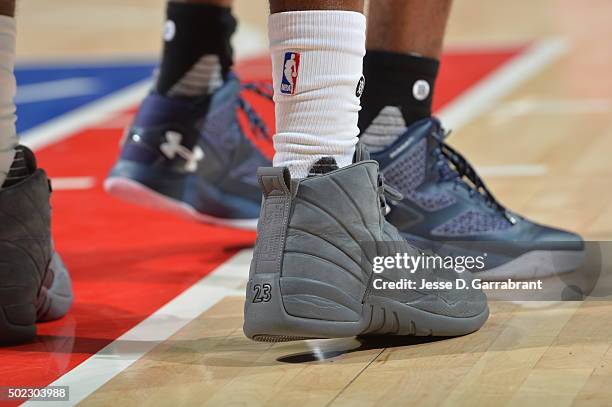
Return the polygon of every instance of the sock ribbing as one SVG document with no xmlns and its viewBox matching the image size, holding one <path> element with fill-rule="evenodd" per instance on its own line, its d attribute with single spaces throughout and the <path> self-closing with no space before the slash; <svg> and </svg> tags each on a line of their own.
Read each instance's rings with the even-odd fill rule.
<svg viewBox="0 0 612 407">
<path fill-rule="evenodd" d="M 228 74 L 233 63 L 233 52 L 230 41 L 236 27 L 236 21 L 231 12 L 230 8 L 198 3 L 180 3 L 170 1 L 167 6 L 167 18 L 164 31 L 164 48 L 157 79 L 156 88 L 159 93 L 174 97 L 195 97 L 211 94 L 222 85 Z"/>
<path fill-rule="evenodd" d="M 358 88 L 362 77 L 366 22 L 365 17 L 360 13 L 344 11 L 301 11 L 272 14 L 269 19 L 269 35 L 273 66 L 274 99 L 276 103 L 276 117 L 277 133 L 274 139 L 275 150 L 274 165 L 289 167 L 292 176 L 300 178 L 307 176 L 309 168 L 322 157 L 329 156 L 334 158 L 340 168 L 351 164 L 358 133 L 357 123 L 360 105 Z"/>
<path fill-rule="evenodd" d="M 15 127 L 15 106 L 13 101 L 16 91 L 16 85 L 13 70 L 14 70 L 16 30 L 14 17 L 0 16 L 0 187 L 2 186 L 9 170 L 13 162 L 15 151 L 15 147 L 18 143 Z"/>
<path fill-rule="evenodd" d="M 412 54 L 406 54 L 382 51 L 368 51 L 364 61 L 364 72 L 367 83 L 362 99 L 363 109 L 359 118 L 360 136 L 361 140 L 371 152 L 376 152 L 384 149 L 390 145 L 405 132 L 406 128 L 416 121 L 430 116 L 434 90 L 440 62 L 434 59 Z"/>
<path fill-rule="evenodd" d="M 32 166 L 28 159 L 26 158 L 25 151 L 23 146 L 17 146 L 15 149 L 15 153 L 13 161 L 9 171 L 4 182 L 2 186 L 5 187 L 9 187 L 18 183 L 22 181 L 31 175 L 33 171 Z"/>
</svg>

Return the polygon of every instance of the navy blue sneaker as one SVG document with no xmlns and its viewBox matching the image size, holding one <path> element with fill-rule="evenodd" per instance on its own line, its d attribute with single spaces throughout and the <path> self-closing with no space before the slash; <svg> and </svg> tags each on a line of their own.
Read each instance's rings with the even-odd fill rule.
<svg viewBox="0 0 612 407">
<path fill-rule="evenodd" d="M 120 156 L 104 183 L 105 190 L 112 195 L 126 201 L 151 208 L 171 212 L 197 221 L 245 229 L 256 229 L 260 209 L 261 197 L 255 172 L 259 166 L 271 166 L 270 162 L 245 135 L 238 121 L 238 109 L 243 109 L 257 135 L 269 136 L 264 124 L 247 102 L 239 95 L 245 88 L 271 100 L 267 89 L 254 85 L 242 85 L 233 73 L 223 86 L 212 95 L 197 100 L 166 97 L 154 92 L 150 93 L 141 105 L 132 127 L 128 129 L 123 141 Z"/>
<path fill-rule="evenodd" d="M 480 254 L 487 252 L 483 267 L 472 269 L 481 279 L 535 278 L 574 270 L 582 264 L 584 256 L 584 244 L 580 236 L 573 233 L 541 225 L 526 219 L 508 210 L 498 202 L 466 159 L 444 141 L 447 135 L 436 118 L 427 118 L 413 124 L 389 148 L 371 155 L 379 163 L 387 183 L 402 193 L 403 199 L 391 203 L 388 219 L 410 242 L 426 250 L 432 250 L 441 255 Z"/>
</svg>

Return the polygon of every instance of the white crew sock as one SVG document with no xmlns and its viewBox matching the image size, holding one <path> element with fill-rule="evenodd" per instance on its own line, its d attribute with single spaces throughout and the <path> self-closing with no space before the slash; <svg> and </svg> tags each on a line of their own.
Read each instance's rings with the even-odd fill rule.
<svg viewBox="0 0 612 407">
<path fill-rule="evenodd" d="M 284 166 L 289 168 L 292 177 L 299 178 L 306 177 L 312 164 L 326 156 L 333 156 L 340 168 L 351 164 L 359 132 L 357 124 L 360 105 L 361 82 L 365 49 L 366 18 L 361 13 L 345 11 L 297 11 L 272 14 L 269 18 L 269 34 L 273 71 L 274 98 L 276 113 L 276 125 L 274 166 Z"/>
<path fill-rule="evenodd" d="M 4 181 L 12 164 L 15 153 L 15 147 L 18 143 L 15 127 L 15 108 L 13 100 L 16 92 L 16 86 L 14 74 L 16 31 L 14 18 L 4 16 L 0 16 L 0 189 Z"/>
</svg>

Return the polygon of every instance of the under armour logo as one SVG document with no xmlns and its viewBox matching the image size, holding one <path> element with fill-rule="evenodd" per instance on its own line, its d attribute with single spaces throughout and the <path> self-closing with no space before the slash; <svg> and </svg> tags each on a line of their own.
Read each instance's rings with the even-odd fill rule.
<svg viewBox="0 0 612 407">
<path fill-rule="evenodd" d="M 178 156 L 182 158 L 186 161 L 185 169 L 189 172 L 196 172 L 198 162 L 204 158 L 204 151 L 198 146 L 194 146 L 193 152 L 181 144 L 183 136 L 180 133 L 172 131 L 168 131 L 165 135 L 166 142 L 162 143 L 160 146 L 160 151 L 170 160 Z"/>
</svg>

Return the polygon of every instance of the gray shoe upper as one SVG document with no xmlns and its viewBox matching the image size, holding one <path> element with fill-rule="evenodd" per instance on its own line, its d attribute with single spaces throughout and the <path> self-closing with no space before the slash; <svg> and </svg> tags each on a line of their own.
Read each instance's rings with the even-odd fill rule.
<svg viewBox="0 0 612 407">
<path fill-rule="evenodd" d="M 49 201 L 50 193 L 49 182 L 43 170 L 37 170 L 34 174 L 24 181 L 11 187 L 0 190 L 0 251 L 0 280 L 6 286 L 10 280 L 16 285 L 26 285 L 31 284 L 37 292 L 51 258 L 50 211 Z M 30 272 L 20 272 L 25 269 Z"/>
<path fill-rule="evenodd" d="M 53 285 L 53 275 L 47 271 L 52 257 L 52 247 L 50 231 L 50 208 L 49 204 L 50 186 L 44 170 L 37 170 L 25 180 L 10 187 L 0 190 L 0 272 L 0 334 L 0 342 L 21 342 L 31 339 L 35 333 L 34 325 L 43 310 L 47 295 L 42 290 Z"/>
<path fill-rule="evenodd" d="M 0 190 L 0 279 L 0 309 L 3 305 L 8 322 L 18 326 L 28 326 L 36 322 L 53 320 L 61 317 L 67 313 L 72 303 L 72 292 L 70 278 L 66 268 L 54 248 L 51 235 L 50 183 L 44 170 L 38 169 L 23 181 L 10 187 Z"/>
<path fill-rule="evenodd" d="M 366 160 L 325 174 L 298 180 L 290 180 L 288 172 L 280 169 L 260 169 L 259 178 L 264 194 L 264 199 L 251 273 L 280 273 L 280 288 L 285 311 L 293 316 L 334 321 L 357 321 L 363 313 L 363 308 L 375 297 L 383 297 L 428 312 L 458 318 L 478 315 L 486 311 L 486 298 L 481 290 L 375 290 L 372 286 L 373 277 L 395 282 L 402 279 L 421 280 L 455 280 L 459 275 L 453 271 L 421 270 L 414 274 L 405 269 L 393 269 L 374 275 L 372 265 L 374 257 L 407 253 L 411 256 L 417 256 L 421 253 L 409 244 L 385 218 L 384 187 L 377 162 Z M 468 272 L 460 276 L 469 282 L 471 278 Z"/>
</svg>

